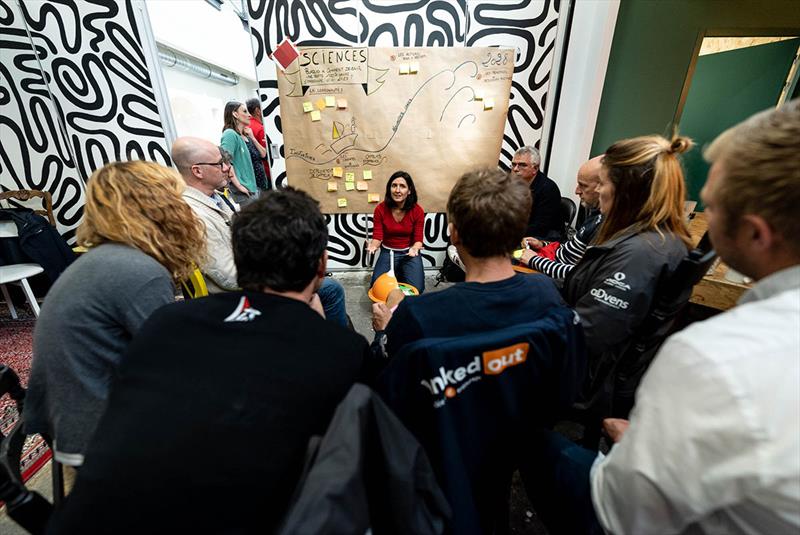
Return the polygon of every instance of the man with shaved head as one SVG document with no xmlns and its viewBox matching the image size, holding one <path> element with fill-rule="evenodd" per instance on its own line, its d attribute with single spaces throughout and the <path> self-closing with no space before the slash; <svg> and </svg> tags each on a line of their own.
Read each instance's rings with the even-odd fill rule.
<svg viewBox="0 0 800 535">
<path fill-rule="evenodd" d="M 230 229 L 231 219 L 236 210 L 236 205 L 215 191 L 224 187 L 229 179 L 230 162 L 222 156 L 219 147 L 206 140 L 192 137 L 179 137 L 173 144 L 172 159 L 187 185 L 183 197 L 206 227 L 207 241 L 207 261 L 201 268 L 205 276 L 209 292 L 232 291 L 238 289 L 236 268 L 234 264 Z"/>
<path fill-rule="evenodd" d="M 183 197 L 206 227 L 207 239 L 207 260 L 201 268 L 210 293 L 239 290 L 231 240 L 231 219 L 240 207 L 215 191 L 224 187 L 230 178 L 230 162 L 221 152 L 219 147 L 208 141 L 192 137 L 180 137 L 173 142 L 172 159 L 187 184 Z M 338 282 L 326 276 L 317 291 L 326 318 L 343 326 L 348 326 L 344 289 Z"/>
<path fill-rule="evenodd" d="M 559 282 L 563 282 L 567 275 L 582 257 L 586 249 L 594 237 L 601 221 L 601 215 L 599 211 L 599 194 L 597 190 L 602 157 L 602 154 L 585 162 L 579 169 L 577 177 L 577 186 L 575 192 L 586 212 L 586 216 L 583 223 L 573 238 L 557 247 L 554 251 L 550 250 L 548 255 L 548 242 L 531 237 L 526 237 L 523 241 L 531 248 L 524 252 L 520 260 L 522 264 L 547 275 Z"/>
</svg>

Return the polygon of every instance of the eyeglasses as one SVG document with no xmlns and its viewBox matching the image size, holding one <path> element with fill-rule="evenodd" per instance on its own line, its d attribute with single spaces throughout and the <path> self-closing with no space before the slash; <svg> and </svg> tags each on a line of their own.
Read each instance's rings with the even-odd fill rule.
<svg viewBox="0 0 800 535">
<path fill-rule="evenodd" d="M 230 167 L 231 163 L 225 159 L 222 159 L 218 162 L 209 163 L 207 162 L 199 162 L 192 165 L 201 165 L 218 166 L 221 172 L 226 168 L 224 167 Z"/>
</svg>

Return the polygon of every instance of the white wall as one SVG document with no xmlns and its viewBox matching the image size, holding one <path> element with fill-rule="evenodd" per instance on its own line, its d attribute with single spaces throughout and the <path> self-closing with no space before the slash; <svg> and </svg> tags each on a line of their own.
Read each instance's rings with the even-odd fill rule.
<svg viewBox="0 0 800 535">
<path fill-rule="evenodd" d="M 162 66 L 177 136 L 189 135 L 204 138 L 218 144 L 222 129 L 224 104 L 232 99 L 243 102 L 249 98 L 258 96 L 256 82 L 242 78 L 237 86 L 230 86 L 209 80 L 205 80 L 193 74 Z"/>
<path fill-rule="evenodd" d="M 207 139 L 217 144 L 221 134 L 225 102 L 232 100 L 244 101 L 258 96 L 255 66 L 249 33 L 245 29 L 240 20 L 227 3 L 220 12 L 203 0 L 148 0 L 146 4 L 151 28 L 156 41 L 199 61 L 210 65 L 213 69 L 235 73 L 240 79 L 239 85 L 231 86 L 201 77 L 182 70 L 161 65 L 167 95 L 177 136 L 190 135 Z"/>
<path fill-rule="evenodd" d="M 255 65 L 248 32 L 244 29 L 240 20 L 230 7 L 225 7 L 219 11 L 203 0 L 148 0 L 147 7 L 151 24 L 156 40 L 174 49 L 229 70 L 252 81 L 256 79 Z"/>
<path fill-rule="evenodd" d="M 568 48 L 560 99 L 557 103 L 558 111 L 553 139 L 549 140 L 552 150 L 548 164 L 548 174 L 558 184 L 563 196 L 574 196 L 577 170 L 583 162 L 589 158 L 614 32 L 620 0 L 595 1 L 577 0 L 574 5 L 575 10 Z"/>
</svg>

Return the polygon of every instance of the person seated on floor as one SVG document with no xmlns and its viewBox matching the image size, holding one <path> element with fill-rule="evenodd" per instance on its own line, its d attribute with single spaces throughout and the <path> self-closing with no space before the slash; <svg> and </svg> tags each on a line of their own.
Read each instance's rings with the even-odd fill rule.
<svg viewBox="0 0 800 535">
<path fill-rule="evenodd" d="M 425 290 L 423 265 L 420 253 L 423 247 L 424 211 L 417 201 L 417 193 L 412 177 L 404 171 L 394 172 L 387 182 L 384 201 L 376 206 L 373 217 L 373 237 L 366 249 L 371 255 L 380 249 L 380 253 L 374 267 L 370 285 L 374 285 L 377 278 L 390 270 L 390 250 L 394 253 L 394 272 L 399 282 L 413 285 L 421 294 Z"/>
<path fill-rule="evenodd" d="M 110 163 L 95 171 L 87 182 L 84 218 L 77 232 L 77 243 L 90 249 L 68 267 L 48 292 L 34 329 L 32 367 L 23 414 L 26 434 L 40 433 L 51 442 L 55 459 L 65 465 L 77 467 L 83 464 L 85 450 L 104 409 L 112 382 L 131 339 L 154 310 L 175 300 L 175 281 L 185 279 L 200 262 L 205 248 L 202 225 L 181 198 L 184 183 L 175 171 L 155 163 L 133 161 Z"/>
<path fill-rule="evenodd" d="M 602 155 L 588 160 L 579 168 L 575 193 L 580 197 L 580 201 L 586 212 L 586 216 L 583 223 L 574 236 L 565 243 L 558 244 L 554 241 L 551 245 L 557 245 L 554 251 L 550 251 L 546 254 L 544 250 L 551 246 L 550 242 L 539 240 L 533 237 L 526 237 L 522 240 L 529 248 L 524 251 L 520 259 L 520 263 L 549 276 L 558 282 L 562 284 L 566 276 L 581 258 L 594 237 L 602 219 L 602 215 L 599 209 L 599 194 L 598 189 Z"/>
<path fill-rule="evenodd" d="M 561 241 L 565 239 L 564 232 L 564 223 L 561 216 L 561 196 L 560 191 L 556 183 L 541 172 L 540 167 L 541 156 L 538 150 L 531 146 L 527 145 L 518 149 L 513 156 L 511 173 L 522 179 L 529 185 L 532 197 L 532 203 L 525 235 L 544 240 Z"/>
<path fill-rule="evenodd" d="M 562 293 L 567 303 L 576 309 L 583 322 L 589 354 L 587 378 L 581 401 L 581 411 L 575 416 L 586 425 L 585 443 L 597 446 L 603 417 L 609 417 L 610 388 L 616 372 L 615 363 L 639 334 L 638 330 L 658 296 L 658 289 L 672 274 L 688 253 L 691 241 L 684 217 L 685 183 L 678 155 L 691 148 L 692 142 L 688 138 L 676 137 L 671 140 L 652 135 L 618 141 L 605 151 L 600 172 L 599 202 L 603 220 L 592 245 L 566 277 Z"/>
<path fill-rule="evenodd" d="M 449 337 L 494 330 L 534 321 L 552 307 L 565 306 L 552 280 L 546 276 L 517 274 L 512 267 L 509 255 L 519 244 L 526 227 L 531 201 L 530 190 L 525 182 L 498 169 L 469 172 L 462 176 L 451 191 L 447 205 L 450 237 L 466 267 L 466 280 L 442 291 L 402 300 L 394 312 L 384 303 L 373 304 L 373 325 L 378 343 L 384 347 L 386 355 L 391 358 L 406 344 L 428 337 Z"/>
<path fill-rule="evenodd" d="M 144 533 L 174 529 L 178 532 L 274 532 L 279 526 L 302 472 L 309 438 L 324 434 L 336 407 L 354 383 L 368 381 L 369 346 L 363 337 L 324 319 L 315 292 L 326 276 L 328 227 L 317 203 L 306 193 L 288 188 L 266 192 L 233 219 L 232 230 L 234 258 L 242 291 L 224 293 L 163 307 L 147 321 L 131 344 L 77 482 L 62 511 L 51 521 L 52 533 L 95 532 Z M 218 513 L 207 514 L 210 502 Z"/>
<path fill-rule="evenodd" d="M 615 444 L 604 458 L 570 443 L 562 436 L 551 433 L 547 456 L 541 456 L 542 516 L 551 534 L 595 532 L 649 534 L 672 533 L 799 533 L 800 529 L 800 293 L 800 219 L 796 214 L 800 199 L 800 99 L 760 113 L 722 133 L 706 150 L 705 156 L 712 164 L 702 195 L 712 245 L 726 264 L 757 281 L 733 309 L 674 334 L 662 347 L 640 385 L 630 420 L 607 420 L 604 425 Z"/>
<path fill-rule="evenodd" d="M 234 213 L 239 210 L 239 206 L 215 191 L 225 186 L 228 180 L 231 167 L 230 160 L 223 158 L 219 147 L 208 141 L 193 137 L 180 137 L 173 142 L 172 159 L 188 187 L 183 191 L 183 198 L 205 225 L 208 251 L 207 260 L 201 266 L 209 292 L 234 291 L 238 289 L 236 268 L 234 264 L 230 233 L 231 223 Z M 343 286 L 333 279 L 326 276 L 318 291 L 327 318 L 343 326 L 348 326 Z"/>
</svg>

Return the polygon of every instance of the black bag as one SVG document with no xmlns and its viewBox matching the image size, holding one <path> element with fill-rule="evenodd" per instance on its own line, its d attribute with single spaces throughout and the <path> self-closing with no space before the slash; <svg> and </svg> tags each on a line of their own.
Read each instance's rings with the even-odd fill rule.
<svg viewBox="0 0 800 535">
<path fill-rule="evenodd" d="M 465 272 L 450 259 L 449 255 L 445 254 L 444 262 L 436 277 L 436 286 L 442 282 L 465 282 Z"/>
</svg>

